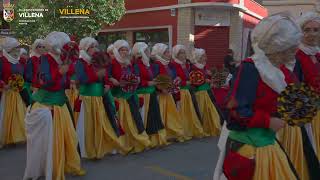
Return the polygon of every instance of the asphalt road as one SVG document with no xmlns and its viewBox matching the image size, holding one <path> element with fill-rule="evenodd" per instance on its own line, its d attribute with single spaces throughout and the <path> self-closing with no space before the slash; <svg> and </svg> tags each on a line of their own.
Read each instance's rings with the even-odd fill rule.
<svg viewBox="0 0 320 180">
<path fill-rule="evenodd" d="M 218 138 L 206 138 L 204 139 L 195 139 L 187 142 L 174 144 L 161 149 L 155 149 L 134 155 L 124 156 L 117 155 L 107 156 L 103 160 L 93 161 L 83 160 L 82 165 L 87 172 L 86 176 L 76 177 L 67 176 L 66 180 L 212 180 L 214 168 L 218 157 L 218 150 L 216 145 Z M 0 180 L 21 180 L 23 176 L 24 172 L 26 157 L 26 145 L 18 145 L 16 146 L 0 150 Z"/>
</svg>

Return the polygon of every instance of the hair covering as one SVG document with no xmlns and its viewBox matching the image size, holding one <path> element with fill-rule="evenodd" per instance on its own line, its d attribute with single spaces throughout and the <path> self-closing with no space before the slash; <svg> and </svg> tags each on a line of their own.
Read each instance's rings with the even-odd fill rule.
<svg viewBox="0 0 320 180">
<path fill-rule="evenodd" d="M 205 64 L 203 64 L 199 63 L 200 60 L 202 56 L 206 54 L 205 50 L 200 48 L 195 48 L 192 53 L 192 63 L 197 67 L 200 69 L 203 69 L 205 66 Z"/>
<path fill-rule="evenodd" d="M 142 57 L 142 60 L 143 64 L 149 67 L 150 65 L 150 58 L 145 54 L 145 50 L 149 47 L 148 46 L 146 43 L 142 42 L 138 42 L 136 43 L 135 43 L 132 49 L 132 54 L 136 57 Z"/>
<path fill-rule="evenodd" d="M 14 57 L 10 54 L 9 53 L 11 50 L 19 46 L 20 44 L 17 39 L 10 37 L 5 37 L 3 41 L 1 47 L 2 45 L 3 51 L 2 49 L 3 55 L 3 56 L 7 58 L 7 59 L 10 63 L 17 64 L 19 62 L 20 58 L 20 53 L 19 51 L 19 55 L 18 57 Z"/>
<path fill-rule="evenodd" d="M 313 12 L 308 12 L 300 16 L 297 20 L 297 21 L 300 26 L 302 30 L 306 24 L 311 21 L 314 21 L 319 23 L 320 25 L 320 17 L 317 13 Z M 320 49 L 317 44 L 317 46 L 310 46 L 303 43 L 302 42 L 299 46 L 299 50 L 300 48 L 304 53 L 308 55 L 313 56 L 320 52 Z"/>
<path fill-rule="evenodd" d="M 300 41 L 302 34 L 300 29 L 293 19 L 289 16 L 285 14 L 276 14 L 263 19 L 254 29 L 251 36 L 252 42 L 252 46 L 255 54 L 251 57 L 263 81 L 270 87 L 274 90 L 279 93 L 283 91 L 287 85 L 285 81 L 285 78 L 281 70 L 273 65 L 271 63 L 266 54 L 271 54 L 281 52 L 298 45 Z"/>
<path fill-rule="evenodd" d="M 307 12 L 303 14 L 297 19 L 297 22 L 300 26 L 302 30 L 304 26 L 304 25 L 309 22 L 311 21 L 315 21 L 319 23 L 320 23 L 320 16 L 315 12 Z"/>
<path fill-rule="evenodd" d="M 118 62 L 124 64 L 128 65 L 132 62 L 130 62 L 130 58 L 125 58 L 120 56 L 119 51 L 119 49 L 124 47 L 128 49 L 130 54 L 130 47 L 127 41 L 123 40 L 119 40 L 115 41 L 113 45 L 114 45 L 113 53 L 115 57 Z"/>
<path fill-rule="evenodd" d="M 71 41 L 69 37 L 66 33 L 62 32 L 58 32 L 54 31 L 54 32 L 49 33 L 45 39 L 44 40 L 45 45 L 49 52 L 59 55 L 61 54 L 61 50 L 65 44 Z"/>
<path fill-rule="evenodd" d="M 42 39 L 36 39 L 32 45 L 31 46 L 31 51 L 30 55 L 31 57 L 34 56 L 40 57 L 40 54 L 36 51 L 37 47 L 41 45 L 44 46 L 45 44 L 44 40 Z"/>
<path fill-rule="evenodd" d="M 86 61 L 86 62 L 91 63 L 92 57 L 87 53 L 88 49 L 92 46 L 98 46 L 98 41 L 95 39 L 91 37 L 86 37 L 82 39 L 81 39 L 79 44 L 80 54 L 80 58 L 81 58 Z"/>
<path fill-rule="evenodd" d="M 112 44 L 110 44 L 107 49 L 107 53 L 111 53 L 112 52 L 113 54 L 114 45 Z"/>
<path fill-rule="evenodd" d="M 183 64 L 184 63 L 180 61 L 177 57 L 179 53 L 181 50 L 185 50 L 186 52 L 186 49 L 184 45 L 177 45 L 173 47 L 173 51 L 172 56 L 175 62 L 179 64 Z"/>
<path fill-rule="evenodd" d="M 163 58 L 164 52 L 168 49 L 168 45 L 162 43 L 158 43 L 154 45 L 152 49 L 151 56 L 153 56 L 164 65 L 168 65 L 170 62 L 170 60 L 167 60 Z"/>
</svg>

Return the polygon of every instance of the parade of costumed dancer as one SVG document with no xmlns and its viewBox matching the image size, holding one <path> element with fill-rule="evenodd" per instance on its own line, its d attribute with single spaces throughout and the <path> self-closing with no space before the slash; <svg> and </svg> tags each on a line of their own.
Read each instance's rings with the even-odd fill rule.
<svg viewBox="0 0 320 180">
<path fill-rule="evenodd" d="M 188 138 L 197 137 L 203 137 L 205 134 L 202 127 L 201 122 L 201 116 L 199 112 L 198 105 L 195 99 L 195 97 L 193 98 L 191 93 L 190 86 L 189 76 L 190 68 L 189 64 L 186 63 L 186 49 L 182 44 L 174 46 L 172 55 L 173 59 L 169 65 L 175 72 L 174 74 L 179 78 L 180 82 L 180 100 L 178 104 L 178 109 L 180 113 L 181 119 L 181 123 L 184 130 L 184 136 Z"/>
<path fill-rule="evenodd" d="M 252 33 L 251 38 L 253 44 L 254 54 L 251 58 L 243 60 L 239 68 L 230 96 L 228 97 L 226 106 L 229 112 L 228 128 L 230 132 L 222 130 L 220 141 L 218 145 L 221 151 L 214 175 L 214 180 L 226 178 L 230 180 L 244 179 L 265 180 L 299 179 L 294 167 L 276 139 L 276 132 L 285 126 L 285 122 L 281 119 L 277 117 L 277 99 L 282 91 L 284 91 L 288 83 L 294 82 L 295 78 L 288 69 L 281 67 L 281 65 L 290 62 L 293 58 L 301 37 L 301 33 L 300 29 L 292 18 L 284 14 L 276 14 L 263 19 L 255 28 Z"/>
<path fill-rule="evenodd" d="M 44 175 L 46 179 L 63 180 L 65 179 L 65 173 L 69 173 L 73 175 L 83 175 L 86 173 L 81 168 L 80 157 L 77 150 L 78 141 L 76 132 L 74 128 L 70 113 L 66 104 L 67 100 L 65 93 L 65 89 L 68 85 L 67 73 L 69 69 L 69 64 L 65 63 L 61 60 L 63 46 L 71 41 L 68 35 L 62 32 L 57 32 L 55 31 L 48 34 L 44 40 L 48 53 L 40 57 L 39 72 L 39 81 L 40 86 L 37 92 L 34 93 L 32 98 L 35 103 L 28 109 L 25 121 L 26 121 L 27 141 L 27 161 L 24 179 L 37 178 Z"/>
<path fill-rule="evenodd" d="M 154 68 L 154 64 L 150 64 L 150 51 L 147 44 L 143 42 L 138 42 L 134 44 L 132 49 L 132 53 L 135 59 L 136 63 L 134 66 L 135 73 L 140 77 L 140 84 L 137 93 L 140 97 L 142 97 L 144 101 L 143 106 L 141 109 L 141 114 L 147 134 L 149 135 L 151 143 L 151 147 L 163 146 L 167 145 L 166 133 L 161 116 L 160 111 L 159 103 L 157 97 L 156 86 L 155 88 L 156 83 L 154 80 L 155 76 L 153 66 Z"/>
<path fill-rule="evenodd" d="M 26 140 L 24 119 L 26 111 L 26 106 L 28 102 L 24 102 L 24 98 L 21 93 L 23 88 L 24 78 L 23 80 L 24 72 L 24 64 L 19 63 L 20 57 L 20 52 L 19 43 L 17 39 L 9 37 L 6 37 L 1 45 L 3 49 L 2 51 L 3 55 L 0 61 L 0 72 L 1 90 L 0 113 L 0 147 L 5 145 L 14 144 L 22 142 Z M 17 80 L 18 86 L 13 85 Z"/>
<path fill-rule="evenodd" d="M 130 76 L 134 74 L 134 70 L 130 58 L 130 47 L 128 43 L 124 40 L 118 40 L 113 44 L 114 46 L 113 53 L 115 57 L 112 61 L 111 65 L 109 69 L 109 79 L 112 83 L 114 87 L 112 89 L 112 94 L 116 99 L 119 103 L 119 115 L 120 123 L 124 130 L 124 134 L 126 147 L 133 147 L 132 153 L 136 153 L 140 152 L 144 150 L 150 146 L 150 141 L 148 135 L 146 134 L 142 119 L 139 110 L 139 99 L 135 92 L 129 91 L 124 91 L 124 89 L 127 85 L 127 80 L 124 80 L 123 77 Z"/>
<path fill-rule="evenodd" d="M 127 153 L 131 149 L 125 149 L 123 145 L 120 142 L 111 124 L 105 111 L 100 109 L 103 105 L 103 97 L 105 93 L 104 84 L 104 80 L 106 72 L 106 69 L 96 69 L 93 64 L 92 59 L 93 55 L 99 51 L 98 47 L 98 43 L 94 38 L 86 37 L 81 40 L 79 45 L 80 49 L 80 58 L 77 62 L 75 68 L 77 79 L 80 85 L 79 89 L 80 99 L 82 101 L 80 113 L 77 126 L 77 132 L 79 140 L 81 155 L 82 157 L 90 159 L 100 159 L 107 154 L 111 154 L 114 149 Z"/>
<path fill-rule="evenodd" d="M 213 95 L 211 90 L 210 81 L 211 83 L 210 76 L 211 72 L 206 68 L 206 62 L 207 58 L 205 50 L 196 48 L 193 52 L 193 63 L 191 67 L 191 71 L 197 71 L 201 72 L 204 76 L 204 80 L 203 84 L 194 87 L 196 92 L 195 94 L 198 104 L 201 115 L 202 121 L 202 126 L 204 131 L 207 135 L 214 136 L 218 136 L 220 133 L 221 126 L 220 125 L 220 119 L 219 114 L 214 104 L 214 99 L 213 99 L 208 95 L 211 94 L 213 98 Z"/>
<path fill-rule="evenodd" d="M 159 89 L 158 98 L 160 110 L 161 118 L 163 122 L 165 127 L 167 140 L 171 141 L 172 140 L 176 140 L 180 142 L 184 142 L 184 133 L 183 128 L 181 122 L 181 118 L 179 113 L 176 107 L 175 101 L 173 95 L 165 89 Z M 168 76 L 172 78 L 172 79 L 177 76 L 172 73 L 174 73 L 169 66 L 171 55 L 169 48 L 166 44 L 158 43 L 153 46 L 151 54 L 155 58 L 154 65 L 154 76 L 156 77 L 160 75 Z"/>
<path fill-rule="evenodd" d="M 44 44 L 44 40 L 42 39 L 36 39 L 32 45 L 31 44 L 30 57 L 27 62 L 25 70 L 25 87 L 27 90 L 31 98 L 32 93 L 38 89 L 39 88 L 38 75 L 38 69 L 40 60 L 40 56 L 41 56 L 46 53 L 46 50 Z"/>
<path fill-rule="evenodd" d="M 296 60 L 300 65 L 302 69 L 302 75 L 299 79 L 303 79 L 303 82 L 317 90 L 319 94 L 320 80 L 320 49 L 318 44 L 320 28 L 320 18 L 318 14 L 314 12 L 308 12 L 304 14 L 297 20 L 302 30 L 303 34 L 302 40 L 299 46 L 299 48 L 296 54 Z M 320 128 L 319 130 L 320 122 L 320 110 L 311 124 L 312 128 L 312 132 L 314 139 L 314 148 L 319 159 L 320 157 Z"/>
</svg>

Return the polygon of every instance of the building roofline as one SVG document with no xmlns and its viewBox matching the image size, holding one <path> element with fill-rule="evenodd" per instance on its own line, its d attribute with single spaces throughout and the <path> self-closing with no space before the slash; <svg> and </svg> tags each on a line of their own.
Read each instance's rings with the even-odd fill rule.
<svg viewBox="0 0 320 180">
<path fill-rule="evenodd" d="M 282 6 L 293 5 L 316 5 L 316 1 L 315 0 L 311 1 L 307 1 L 295 0 L 281 0 L 283 1 L 275 0 L 269 0 L 267 1 L 263 1 L 263 5 L 266 6 L 279 6 L 284 5 Z"/>
<path fill-rule="evenodd" d="M 258 19 L 262 19 L 264 18 L 260 15 L 250 10 L 246 7 L 242 5 L 236 4 L 225 3 L 217 2 L 200 2 L 196 3 L 191 3 L 181 4 L 166 6 L 139 9 L 131 10 L 126 11 L 126 14 L 140 13 L 145 12 L 157 11 L 166 10 L 183 8 L 196 7 L 208 7 L 208 6 L 212 7 L 216 7 L 228 9 L 237 9 L 242 12 L 252 16 Z"/>
</svg>

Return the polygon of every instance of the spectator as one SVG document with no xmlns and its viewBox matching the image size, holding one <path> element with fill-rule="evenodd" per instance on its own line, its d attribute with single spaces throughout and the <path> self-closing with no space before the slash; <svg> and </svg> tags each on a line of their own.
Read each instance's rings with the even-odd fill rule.
<svg viewBox="0 0 320 180">
<path fill-rule="evenodd" d="M 229 70 L 230 74 L 234 75 L 236 71 L 236 68 L 237 62 L 235 61 L 233 56 L 234 54 L 232 49 L 228 49 L 227 55 L 224 58 L 224 64 L 225 68 L 227 68 Z"/>
</svg>

